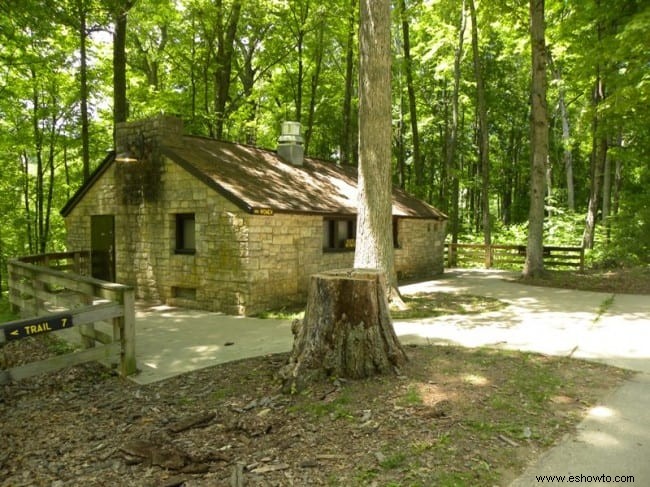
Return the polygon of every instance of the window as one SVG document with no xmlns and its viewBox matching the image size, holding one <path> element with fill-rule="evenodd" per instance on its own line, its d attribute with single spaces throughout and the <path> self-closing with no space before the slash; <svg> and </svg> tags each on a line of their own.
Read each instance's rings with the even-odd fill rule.
<svg viewBox="0 0 650 487">
<path fill-rule="evenodd" d="M 400 244 L 399 231 L 399 220 L 397 217 L 393 217 L 393 223 L 392 227 L 393 231 L 393 245 L 395 249 L 397 249 L 401 248 Z"/>
<path fill-rule="evenodd" d="M 351 251 L 355 249 L 356 227 L 356 217 L 351 218 L 323 219 L 323 249 L 326 251 Z"/>
<path fill-rule="evenodd" d="M 172 286 L 172 297 L 174 298 L 187 300 L 196 301 L 196 288 L 191 288 Z"/>
<path fill-rule="evenodd" d="M 185 213 L 183 214 L 176 214 L 176 238 L 175 253 L 182 254 L 195 254 L 195 217 L 194 213 Z"/>
</svg>

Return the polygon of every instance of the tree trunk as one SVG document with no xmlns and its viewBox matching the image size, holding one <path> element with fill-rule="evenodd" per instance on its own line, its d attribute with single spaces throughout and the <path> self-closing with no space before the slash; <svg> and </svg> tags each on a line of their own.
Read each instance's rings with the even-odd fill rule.
<svg viewBox="0 0 650 487">
<path fill-rule="evenodd" d="M 357 0 L 350 0 L 348 23 L 348 32 L 346 50 L 346 58 L 345 63 L 346 67 L 345 82 L 345 88 L 342 119 L 343 120 L 341 136 L 340 150 L 341 164 L 353 164 L 355 159 L 354 157 L 353 140 L 354 135 L 352 101 L 355 80 L 354 77 L 354 51 L 356 16 L 356 12 Z"/>
<path fill-rule="evenodd" d="M 583 247 L 587 249 L 593 249 L 595 241 L 595 228 L 596 224 L 604 165 L 607 154 L 608 147 L 606 138 L 600 134 L 601 130 L 598 109 L 599 104 L 604 100 L 604 83 L 600 74 L 600 68 L 598 68 L 598 73 L 593 96 L 594 112 L 592 126 L 591 182 L 590 193 L 588 208 L 583 236 Z"/>
<path fill-rule="evenodd" d="M 603 163 L 603 178 L 601 220 L 606 230 L 606 237 L 608 244 L 610 237 L 610 214 L 611 204 L 612 182 L 612 176 L 611 157 L 606 154 Z"/>
<path fill-rule="evenodd" d="M 292 353 L 288 363 L 280 372 L 285 392 L 294 392 L 302 390 L 309 383 L 331 377 L 357 379 L 393 372 L 407 361 L 407 357 L 394 332 L 388 306 L 385 278 L 379 270 L 348 269 L 312 275 L 310 280 L 307 306 L 303 322 L 296 320 L 293 325 L 294 341 Z"/>
<path fill-rule="evenodd" d="M 616 216 L 618 213 L 620 205 L 620 195 L 622 183 L 622 163 L 620 155 L 617 155 L 615 159 L 614 168 L 614 180 L 612 202 L 612 215 Z M 622 148 L 622 137 L 619 133 L 616 144 L 618 148 Z"/>
<path fill-rule="evenodd" d="M 531 168 L 529 221 L 526 258 L 523 274 L 528 277 L 540 276 L 544 271 L 543 252 L 543 229 L 546 167 L 548 156 L 548 127 L 546 93 L 547 89 L 546 72 L 546 52 L 544 26 L 544 0 L 530 0 L 530 21 L 532 60 L 532 73 L 531 146 L 532 163 Z"/>
<path fill-rule="evenodd" d="M 34 253 L 34 243 L 32 223 L 32 212 L 30 202 L 30 192 L 29 158 L 26 151 L 24 149 L 21 154 L 22 163 L 23 189 L 24 208 L 25 212 L 26 230 L 29 251 L 31 255 Z"/>
<path fill-rule="evenodd" d="M 114 101 L 113 112 L 114 124 L 125 122 L 128 117 L 128 111 L 126 91 L 126 41 L 127 15 L 128 7 L 121 11 L 115 12 L 115 27 L 113 51 L 113 93 Z"/>
<path fill-rule="evenodd" d="M 452 243 L 458 243 L 459 227 L 459 184 L 460 166 L 457 161 L 456 155 L 458 143 L 459 121 L 459 100 L 461 73 L 461 63 L 463 52 L 463 48 L 466 23 L 465 1 L 463 0 L 461 5 L 460 20 L 458 35 L 458 43 L 455 49 L 454 58 L 454 83 L 452 97 L 452 121 L 450 129 L 450 137 L 447 154 L 447 160 L 448 174 L 451 178 L 451 231 Z"/>
<path fill-rule="evenodd" d="M 90 173 L 89 131 L 88 102 L 89 92 L 87 78 L 88 74 L 87 59 L 87 27 L 86 16 L 87 12 L 85 3 L 81 0 L 77 2 L 77 8 L 79 20 L 80 66 L 80 99 L 81 121 L 82 157 L 82 164 L 83 182 L 89 181 Z"/>
<path fill-rule="evenodd" d="M 215 115 L 216 119 L 215 136 L 219 140 L 223 139 L 224 127 L 226 119 L 226 106 L 229 96 L 233 57 L 235 46 L 235 41 L 241 8 L 241 1 L 234 1 L 232 7 L 226 28 L 225 36 L 220 36 L 218 50 L 216 56 L 217 69 L 215 75 L 215 87 L 216 91 L 215 102 Z"/>
<path fill-rule="evenodd" d="M 474 66 L 477 88 L 477 105 L 479 125 L 478 143 L 479 147 L 480 170 L 482 185 L 480 204 L 482 219 L 482 226 L 484 238 L 484 243 L 487 247 L 491 245 L 491 229 L 489 199 L 490 197 L 490 177 L 488 124 L 487 105 L 485 88 L 478 44 L 478 33 L 477 18 L 474 0 L 470 0 L 469 4 L 472 23 L 472 44 L 474 59 Z M 486 267 L 491 267 L 491 252 L 486 252 Z"/>
<path fill-rule="evenodd" d="M 306 130 L 304 140 L 304 148 L 305 154 L 310 155 L 310 146 L 315 120 L 318 90 L 320 86 L 320 75 L 322 70 L 324 50 L 324 39 L 325 23 L 320 21 L 318 28 L 317 39 L 318 39 L 316 48 L 313 72 L 311 79 L 311 85 L 310 98 Z"/>
<path fill-rule="evenodd" d="M 390 0 L 360 0 L 360 59 L 359 134 L 358 203 L 357 228 L 354 268 L 379 269 L 387 276 L 391 291 L 397 291 L 397 279 L 394 267 L 394 256 L 392 222 L 391 143 L 392 122 L 391 109 L 391 85 Z"/>
<path fill-rule="evenodd" d="M 415 176 L 415 196 L 422 197 L 425 192 L 424 170 L 422 159 L 420 152 L 416 98 L 413 76 L 412 60 L 410 49 L 410 43 L 409 24 L 406 9 L 406 0 L 400 0 L 400 7 L 403 41 L 403 47 L 405 70 L 408 98 L 410 121 L 412 137 L 413 161 Z"/>
<path fill-rule="evenodd" d="M 565 99 L 565 91 L 562 85 L 560 68 L 556 67 L 554 71 L 556 80 L 559 86 L 559 94 L 558 105 L 561 119 L 562 131 L 563 160 L 565 169 L 567 193 L 567 206 L 570 211 L 575 211 L 575 193 L 574 188 L 573 165 L 570 136 L 570 128 L 569 121 Z"/>
</svg>

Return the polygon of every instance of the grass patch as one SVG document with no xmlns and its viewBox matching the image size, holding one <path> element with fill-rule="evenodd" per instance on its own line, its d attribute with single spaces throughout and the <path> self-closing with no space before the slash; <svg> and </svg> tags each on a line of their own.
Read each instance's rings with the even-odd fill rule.
<svg viewBox="0 0 650 487">
<path fill-rule="evenodd" d="M 391 316 L 395 319 L 412 319 L 434 317 L 451 314 L 476 314 L 500 310 L 506 307 L 507 303 L 494 298 L 472 295 L 434 292 L 402 296 L 406 309 L 391 309 Z M 293 306 L 262 312 L 255 316 L 262 319 L 296 320 L 304 318 L 304 307 Z"/>
<path fill-rule="evenodd" d="M 264 311 L 254 316 L 261 319 L 267 319 L 288 320 L 292 321 L 296 319 L 304 319 L 304 307 L 299 307 L 284 307 L 279 309 L 273 310 Z"/>
<path fill-rule="evenodd" d="M 440 292 L 431 292 L 402 296 L 406 309 L 401 310 L 397 309 L 391 309 L 391 316 L 395 319 L 424 318 L 452 314 L 477 314 L 485 312 L 496 311 L 506 308 L 507 304 L 497 299 L 488 297 L 464 294 L 456 294 Z"/>
</svg>

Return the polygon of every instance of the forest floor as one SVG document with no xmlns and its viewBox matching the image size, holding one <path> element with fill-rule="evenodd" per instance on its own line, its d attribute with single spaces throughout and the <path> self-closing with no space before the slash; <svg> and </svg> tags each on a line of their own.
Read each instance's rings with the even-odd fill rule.
<svg viewBox="0 0 650 487">
<path fill-rule="evenodd" d="M 593 404 L 632 374 L 627 371 L 584 361 L 519 352 L 451 347 L 422 346 L 406 348 L 410 361 L 394 376 L 357 381 L 335 380 L 319 384 L 299 395 L 281 395 L 275 375 L 289 355 L 277 354 L 223 364 L 148 385 L 138 385 L 118 377 L 98 364 L 88 364 L 0 387 L 0 485 L 14 487 L 32 485 L 58 487 L 78 485 L 187 486 L 423 486 L 506 485 L 543 451 L 571 433 Z M 46 335 L 9 343 L 0 354 L 6 367 L 59 352 L 62 345 Z M 600 275 L 609 287 L 594 290 L 650 294 L 650 280 L 646 271 Z M 572 276 L 551 274 L 534 284 L 573 287 L 595 286 L 599 279 L 591 273 Z"/>
</svg>

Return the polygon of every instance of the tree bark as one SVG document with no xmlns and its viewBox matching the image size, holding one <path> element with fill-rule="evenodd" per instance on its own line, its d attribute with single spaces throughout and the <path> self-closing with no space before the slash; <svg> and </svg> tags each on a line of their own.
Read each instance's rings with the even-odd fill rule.
<svg viewBox="0 0 650 487">
<path fill-rule="evenodd" d="M 390 0 L 361 0 L 360 9 L 360 92 L 359 125 L 358 212 L 354 268 L 379 269 L 387 276 L 391 289 L 397 289 L 397 279 L 394 267 L 394 257 L 392 223 L 391 142 L 391 89 Z"/>
<path fill-rule="evenodd" d="M 609 242 L 609 237 L 610 223 L 609 219 L 611 211 L 612 178 L 612 172 L 611 157 L 606 154 L 603 161 L 603 178 L 602 199 L 601 220 L 606 229 L 607 239 Z"/>
<path fill-rule="evenodd" d="M 284 392 L 296 392 L 302 390 L 307 384 L 330 377 L 357 379 L 393 372 L 407 361 L 407 357 L 393 329 L 386 296 L 386 284 L 384 276 L 379 270 L 348 269 L 313 275 L 310 280 L 307 306 L 303 322 L 296 320 L 293 325 L 294 343 L 289 363 L 280 370 Z"/>
<path fill-rule="evenodd" d="M 477 88 L 477 105 L 479 125 L 478 143 L 479 147 L 480 169 L 482 188 L 480 195 L 481 219 L 484 238 L 484 243 L 487 247 L 491 245 L 491 229 L 489 200 L 490 196 L 490 178 L 489 145 L 488 120 L 486 94 L 480 57 L 478 42 L 478 33 L 477 18 L 474 0 L 470 0 L 469 4 L 472 23 L 472 44 L 474 59 L 474 66 Z M 486 252 L 486 267 L 491 267 L 491 252 Z"/>
<path fill-rule="evenodd" d="M 409 24 L 406 9 L 406 0 L 400 0 L 400 8 L 402 29 L 403 43 L 404 63 L 407 88 L 413 152 L 413 163 L 415 175 L 415 193 L 418 197 L 422 197 L 425 192 L 424 169 L 420 150 L 416 97 L 413 76 L 412 59 L 410 49 L 410 43 Z"/>
<path fill-rule="evenodd" d="M 128 117 L 127 89 L 126 74 L 127 65 L 126 50 L 127 18 L 128 12 L 133 6 L 136 0 L 116 0 L 110 3 L 111 11 L 115 24 L 115 29 L 113 37 L 113 107 L 114 137 L 115 139 L 115 127 L 118 123 L 125 122 Z"/>
<path fill-rule="evenodd" d="M 591 182 L 590 194 L 583 238 L 583 247 L 587 249 L 593 249 L 595 241 L 595 229 L 599 204 L 603 174 L 604 165 L 607 154 L 608 145 L 605 136 L 600 134 L 601 129 L 598 111 L 598 106 L 604 99 L 604 95 L 605 89 L 603 80 L 600 74 L 600 68 L 598 68 L 598 73 L 593 95 L 593 100 L 594 110 L 592 126 Z"/>
<path fill-rule="evenodd" d="M 235 46 L 235 41 L 241 8 L 241 1 L 234 1 L 232 7 L 226 28 L 225 36 L 219 35 L 219 43 L 216 58 L 217 69 L 215 75 L 215 87 L 216 91 L 215 102 L 215 114 L 216 118 L 215 137 L 220 140 L 223 138 L 225 119 L 226 121 L 226 106 L 229 96 L 233 57 Z"/>
<path fill-rule="evenodd" d="M 87 21 L 86 17 L 87 13 L 87 8 L 85 4 L 82 0 L 78 0 L 77 5 L 77 9 L 79 20 L 79 35 L 80 57 L 80 99 L 81 121 L 82 157 L 82 164 L 83 182 L 89 181 L 90 173 L 89 124 L 88 109 L 88 101 L 89 93 L 87 77 L 88 76 L 87 57 Z"/>
<path fill-rule="evenodd" d="M 561 119 L 562 133 L 563 159 L 565 170 L 567 193 L 567 206 L 570 211 L 575 211 L 575 192 L 574 187 L 573 164 L 570 136 L 570 128 L 565 97 L 565 91 L 562 85 L 562 80 L 560 68 L 556 66 L 554 70 L 554 76 L 559 85 L 558 104 Z"/>
<path fill-rule="evenodd" d="M 458 243 L 459 225 L 459 209 L 460 187 L 459 182 L 460 166 L 458 163 L 456 155 L 458 143 L 459 115 L 459 101 L 461 70 L 461 62 L 463 54 L 463 48 L 466 25 L 466 20 L 465 1 L 463 0 L 461 4 L 460 21 L 458 33 L 458 43 L 455 49 L 454 56 L 454 81 L 452 97 L 452 119 L 450 129 L 450 139 L 448 144 L 447 159 L 448 174 L 451 178 L 451 233 L 452 243 Z"/>
<path fill-rule="evenodd" d="M 352 100 L 354 88 L 354 52 L 356 16 L 356 12 L 357 0 L 350 0 L 348 22 L 348 34 L 347 39 L 345 64 L 346 68 L 345 81 L 345 88 L 342 118 L 343 122 L 341 135 L 340 150 L 341 164 L 354 164 L 355 159 L 354 154 L 353 142 L 354 138 Z"/>
<path fill-rule="evenodd" d="M 317 39 L 317 43 L 315 55 L 313 73 L 311 77 L 311 86 L 309 106 L 307 121 L 307 126 L 305 131 L 304 144 L 304 150 L 307 155 L 310 153 L 310 144 L 312 137 L 315 120 L 318 88 L 320 88 L 320 75 L 322 70 L 324 50 L 324 39 L 325 23 L 321 21 L 318 26 Z"/>
<path fill-rule="evenodd" d="M 530 192 L 529 221 L 526 259 L 523 274 L 528 277 L 539 276 L 544 272 L 543 251 L 543 230 L 546 168 L 548 156 L 548 125 L 546 93 L 547 89 L 546 70 L 546 51 L 544 25 L 544 0 L 530 0 L 530 23 L 532 58 L 531 129 L 531 169 Z"/>
</svg>

